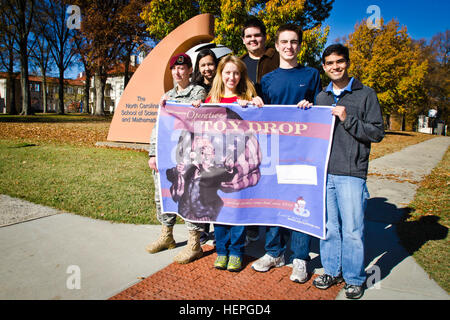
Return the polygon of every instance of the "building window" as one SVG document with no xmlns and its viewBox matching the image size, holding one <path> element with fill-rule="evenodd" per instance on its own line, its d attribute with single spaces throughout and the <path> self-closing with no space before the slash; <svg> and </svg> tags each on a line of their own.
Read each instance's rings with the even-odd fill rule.
<svg viewBox="0 0 450 320">
<path fill-rule="evenodd" d="M 30 83 L 30 90 L 33 92 L 39 92 L 40 90 L 40 84 L 38 83 Z"/>
</svg>

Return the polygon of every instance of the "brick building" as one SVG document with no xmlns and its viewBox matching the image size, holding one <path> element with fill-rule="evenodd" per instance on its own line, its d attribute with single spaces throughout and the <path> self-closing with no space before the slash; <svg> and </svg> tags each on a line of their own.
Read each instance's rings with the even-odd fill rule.
<svg viewBox="0 0 450 320">
<path fill-rule="evenodd" d="M 79 104 L 83 97 L 84 93 L 84 83 L 82 79 L 64 79 L 64 100 L 65 112 L 78 112 Z M 31 106 L 34 112 L 43 112 L 43 77 L 39 76 L 31 75 L 29 77 Z M 59 99 L 58 89 L 59 91 L 59 78 L 53 77 L 47 77 L 47 112 L 56 112 Z M 4 72 L 0 72 L 0 112 L 5 113 L 9 113 L 11 109 L 11 99 L 8 88 L 9 86 L 8 73 Z M 20 79 L 21 76 L 19 72 L 13 73 L 13 80 L 15 84 L 15 95 L 16 107 L 20 108 L 22 104 L 22 99 Z"/>
</svg>

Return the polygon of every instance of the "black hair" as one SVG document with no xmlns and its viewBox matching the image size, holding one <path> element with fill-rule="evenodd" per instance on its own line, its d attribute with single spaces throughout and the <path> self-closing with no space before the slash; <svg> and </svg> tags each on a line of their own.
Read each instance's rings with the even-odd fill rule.
<svg viewBox="0 0 450 320">
<path fill-rule="evenodd" d="M 214 52 L 210 49 L 206 48 L 199 51 L 199 52 L 196 59 L 195 66 L 192 78 L 192 82 L 197 85 L 202 85 L 204 81 L 203 77 L 200 73 L 199 68 L 199 62 L 202 58 L 206 56 L 210 56 L 212 57 L 215 64 L 217 70 L 218 62 L 218 60 Z"/>
<path fill-rule="evenodd" d="M 261 32 L 265 37 L 266 35 L 266 28 L 263 22 L 257 18 L 255 17 L 249 17 L 244 24 L 241 30 L 241 37 L 243 38 L 245 34 L 245 30 L 248 28 L 253 27 L 259 28 Z"/>
<path fill-rule="evenodd" d="M 334 53 L 342 56 L 346 59 L 347 62 L 350 61 L 349 54 L 349 48 L 339 43 L 337 44 L 333 44 L 327 47 L 324 51 L 322 55 L 322 63 L 325 64 L 325 58 L 329 56 Z"/>
<path fill-rule="evenodd" d="M 298 34 L 299 45 L 302 43 L 303 33 L 302 29 L 298 26 L 294 24 L 290 23 L 287 24 L 281 25 L 278 29 L 275 36 L 275 42 L 278 42 L 279 36 L 281 32 L 286 31 L 292 31 Z"/>
</svg>

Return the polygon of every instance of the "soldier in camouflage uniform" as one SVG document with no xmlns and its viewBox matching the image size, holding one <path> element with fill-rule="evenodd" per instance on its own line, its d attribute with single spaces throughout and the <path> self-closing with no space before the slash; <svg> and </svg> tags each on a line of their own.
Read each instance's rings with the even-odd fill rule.
<svg viewBox="0 0 450 320">
<path fill-rule="evenodd" d="M 189 83 L 189 77 L 192 72 L 192 62 L 188 55 L 182 53 L 172 57 L 170 61 L 170 67 L 172 72 L 172 76 L 176 84 L 174 88 L 165 93 L 161 99 L 160 104 L 162 108 L 167 100 L 183 103 L 191 103 L 195 106 L 199 106 L 201 102 L 206 96 L 205 88 Z M 149 167 L 153 170 L 153 174 L 155 189 L 155 198 L 157 219 L 162 223 L 162 232 L 159 238 L 154 242 L 148 245 L 145 249 L 150 253 L 155 253 L 165 249 L 170 249 L 175 248 L 176 243 L 173 237 L 173 227 L 176 221 L 176 214 L 161 213 L 159 182 L 159 174 L 156 165 L 156 153 L 157 129 L 155 125 L 152 131 L 150 142 L 149 155 Z M 199 240 L 201 232 L 204 231 L 205 224 L 193 223 L 186 221 L 186 225 L 189 231 L 188 245 L 174 257 L 174 261 L 180 263 L 188 263 L 202 256 L 203 252 Z"/>
</svg>

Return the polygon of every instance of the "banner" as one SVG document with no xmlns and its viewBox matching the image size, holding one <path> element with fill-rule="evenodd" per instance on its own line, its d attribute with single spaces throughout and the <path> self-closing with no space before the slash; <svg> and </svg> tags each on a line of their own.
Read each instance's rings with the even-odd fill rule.
<svg viewBox="0 0 450 320">
<path fill-rule="evenodd" d="M 329 107 L 315 106 L 306 110 L 291 106 L 266 105 L 261 108 L 251 106 L 243 108 L 236 104 L 203 104 L 199 109 L 185 104 L 169 103 L 159 111 L 158 123 L 157 165 L 160 175 L 161 203 L 163 212 L 174 213 L 191 222 L 209 222 L 234 225 L 265 225 L 280 226 L 303 232 L 322 239 L 325 235 L 325 204 L 326 174 L 334 123 Z"/>
</svg>

